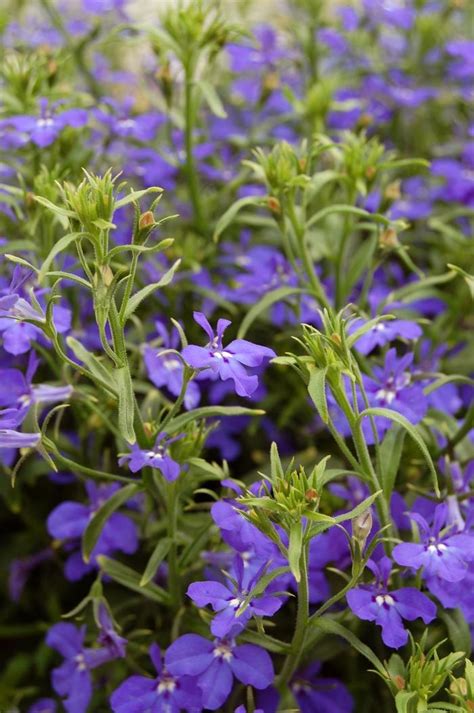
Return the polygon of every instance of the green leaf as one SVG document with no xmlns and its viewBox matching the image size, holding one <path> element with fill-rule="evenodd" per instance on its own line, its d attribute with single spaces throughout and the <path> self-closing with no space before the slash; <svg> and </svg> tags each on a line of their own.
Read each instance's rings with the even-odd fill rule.
<svg viewBox="0 0 474 713">
<path fill-rule="evenodd" d="M 375 500 L 382 492 L 382 490 L 379 490 L 366 498 L 354 508 L 350 511 L 334 517 L 334 522 L 338 523 L 353 519 L 364 513 L 372 504 Z"/>
<path fill-rule="evenodd" d="M 329 215 L 334 214 L 349 214 L 369 218 L 375 222 L 381 223 L 385 225 L 389 225 L 394 221 L 391 221 L 381 214 L 371 213 L 363 209 L 343 204 L 334 204 L 320 210 L 309 219 L 306 224 L 306 228 L 308 229 L 322 220 Z"/>
<path fill-rule="evenodd" d="M 380 459 L 382 471 L 381 476 L 381 482 L 385 499 L 389 500 L 393 490 L 400 463 L 406 432 L 403 428 L 394 426 L 387 431 L 380 448 Z"/>
<path fill-rule="evenodd" d="M 128 195 L 121 199 L 115 202 L 114 209 L 116 210 L 127 205 L 131 203 L 140 200 L 144 196 L 150 193 L 160 193 L 164 190 L 160 187 L 151 187 L 146 189 L 137 191 L 131 191 Z"/>
<path fill-rule="evenodd" d="M 419 700 L 419 696 L 417 692 L 399 691 L 395 697 L 395 701 L 397 713 L 416 713 L 419 711 L 418 704 Z"/>
<path fill-rule="evenodd" d="M 348 629 L 328 616 L 324 616 L 313 620 L 313 625 L 323 630 L 325 633 L 339 636 L 346 640 L 350 645 L 354 649 L 370 661 L 377 671 L 386 679 L 386 671 L 384 665 L 367 645 L 362 642 L 359 638 Z"/>
<path fill-rule="evenodd" d="M 413 425 L 402 415 L 397 412 L 390 409 L 378 407 L 372 407 L 362 411 L 357 420 L 360 422 L 363 417 L 373 415 L 387 418 L 402 426 L 409 434 L 419 447 L 428 465 L 432 478 L 433 487 L 436 495 L 440 496 L 437 473 L 427 447 L 425 443 Z"/>
<path fill-rule="evenodd" d="M 144 586 L 140 585 L 141 575 L 129 567 L 119 562 L 102 555 L 98 555 L 97 560 L 101 570 L 116 582 L 131 590 L 136 592 L 153 601 L 168 606 L 171 604 L 169 595 L 166 591 L 154 583 L 150 582 Z"/>
<path fill-rule="evenodd" d="M 474 299 L 474 275 L 469 274 L 464 270 L 458 266 L 452 264 L 448 264 L 448 267 L 463 277 L 469 289 L 472 298 Z"/>
<path fill-rule="evenodd" d="M 289 535 L 288 558 L 289 566 L 292 573 L 295 578 L 296 582 L 300 582 L 301 579 L 300 564 L 302 554 L 303 540 L 303 526 L 301 521 L 292 523 Z"/>
<path fill-rule="evenodd" d="M 124 321 L 126 321 L 136 310 L 144 299 L 155 292 L 156 290 L 169 284 L 172 280 L 176 271 L 181 263 L 181 259 L 178 259 L 166 273 L 161 278 L 158 282 L 147 285 L 132 296 L 129 300 L 124 313 Z"/>
<path fill-rule="evenodd" d="M 326 385 L 327 367 L 321 368 L 317 368 L 313 365 L 309 363 L 308 367 L 310 375 L 308 386 L 308 392 L 323 422 L 327 424 L 329 421 L 329 413 L 327 404 Z"/>
<path fill-rule="evenodd" d="M 111 222 L 101 218 L 98 218 L 92 222 L 93 225 L 97 227 L 101 230 L 108 230 L 115 229 L 117 226 Z"/>
<path fill-rule="evenodd" d="M 234 220 L 239 211 L 248 206 L 263 206 L 267 204 L 267 197 L 262 197 L 248 196 L 240 199 L 233 203 L 217 222 L 213 238 L 217 242 L 222 233 L 223 233 Z"/>
<path fill-rule="evenodd" d="M 142 587 L 146 585 L 154 578 L 159 567 L 167 555 L 171 547 L 172 543 L 171 538 L 165 537 L 158 542 L 147 564 L 144 572 L 140 581 L 140 586 Z"/>
<path fill-rule="evenodd" d="M 423 391 L 426 396 L 445 385 L 451 383 L 460 383 L 467 384 L 471 386 L 474 385 L 474 379 L 462 375 L 456 374 L 446 375 L 441 377 L 434 382 L 425 387 Z"/>
<path fill-rule="evenodd" d="M 82 542 L 82 551 L 84 560 L 89 563 L 90 555 L 98 540 L 103 528 L 110 517 L 119 507 L 141 490 L 141 484 L 130 484 L 118 490 L 104 503 L 98 509 L 90 520 L 83 535 Z"/>
<path fill-rule="evenodd" d="M 43 262 L 37 278 L 40 284 L 48 271 L 56 256 L 68 248 L 70 244 L 71 244 L 84 237 L 88 237 L 88 233 L 82 232 L 75 233 L 71 233 L 66 235 L 57 242 Z"/>
<path fill-rule="evenodd" d="M 270 583 L 280 576 L 290 571 L 289 567 L 285 566 L 283 567 L 279 567 L 263 575 L 258 581 L 254 588 L 250 592 L 243 603 L 240 606 L 238 610 L 237 617 L 244 613 L 251 601 L 265 592 Z"/>
<path fill-rule="evenodd" d="M 114 369 L 115 378 L 117 386 L 118 396 L 118 422 L 119 430 L 124 439 L 131 445 L 136 442 L 136 438 L 134 430 L 134 415 L 135 403 L 133 385 L 128 365 Z"/>
<path fill-rule="evenodd" d="M 309 291 L 301 288 L 281 287 L 266 293 L 264 297 L 252 306 L 242 321 L 237 334 L 237 338 L 244 338 L 250 327 L 253 323 L 262 313 L 267 311 L 272 305 L 294 295 L 307 294 Z"/>
<path fill-rule="evenodd" d="M 256 416 L 264 415 L 265 411 L 258 409 L 253 409 L 244 407 L 230 406 L 208 406 L 195 409 L 189 412 L 183 414 L 171 420 L 167 427 L 168 433 L 174 433 L 183 429 L 188 423 L 198 419 L 207 418 L 218 416 L 239 416 L 243 415 Z"/>
<path fill-rule="evenodd" d="M 206 102 L 214 115 L 220 118 L 226 118 L 227 114 L 220 98 L 219 97 L 212 84 L 205 80 L 201 79 L 196 81 L 196 84 L 199 88 Z"/>
<path fill-rule="evenodd" d="M 71 336 L 68 336 L 65 341 L 73 353 L 87 367 L 94 379 L 105 387 L 115 395 L 117 392 L 117 385 L 113 374 L 100 360 L 100 359 L 90 352 L 77 340 Z"/>
<path fill-rule="evenodd" d="M 445 624 L 454 649 L 457 651 L 463 651 L 466 656 L 470 655 L 472 644 L 470 630 L 469 626 L 465 619 L 461 610 L 457 609 L 452 610 L 440 609 L 439 616 Z"/>
<path fill-rule="evenodd" d="M 72 211 L 58 206 L 46 198 L 41 196 L 35 195 L 34 199 L 36 202 L 52 211 L 55 214 L 61 218 L 75 218 L 76 214 Z"/>
</svg>

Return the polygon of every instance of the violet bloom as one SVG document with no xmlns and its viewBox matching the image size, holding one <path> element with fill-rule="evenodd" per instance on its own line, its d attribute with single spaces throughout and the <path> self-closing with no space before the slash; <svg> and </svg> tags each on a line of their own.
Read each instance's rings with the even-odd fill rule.
<svg viewBox="0 0 474 713">
<path fill-rule="evenodd" d="M 302 671 L 296 673 L 290 684 L 291 690 L 298 704 L 301 713 L 342 713 L 352 713 L 354 706 L 354 702 L 346 686 L 337 679 L 319 676 L 321 666 L 320 662 L 314 662 Z"/>
<path fill-rule="evenodd" d="M 442 528 L 446 524 L 448 516 L 448 506 L 445 502 L 436 507 L 431 528 L 422 515 L 413 512 L 410 516 L 418 524 L 422 543 L 402 543 L 396 546 L 393 551 L 393 557 L 398 564 L 409 567 L 416 570 L 423 566 L 423 576 L 429 580 L 434 577 L 451 582 L 459 582 L 464 579 L 467 574 L 469 563 L 474 561 L 474 535 L 449 532 L 450 528 L 442 532 Z"/>
<path fill-rule="evenodd" d="M 175 640 L 166 652 L 165 663 L 167 669 L 173 676 L 189 675 L 195 677 L 197 685 L 202 693 L 202 707 L 215 711 L 222 706 L 231 692 L 234 675 L 242 684 L 265 690 L 274 680 L 274 670 L 271 658 L 267 651 L 257 646 L 250 644 L 236 645 L 232 639 L 216 639 L 212 641 L 195 634 L 186 634 Z"/>
<path fill-rule="evenodd" d="M 350 590 L 346 596 L 350 609 L 358 618 L 369 621 L 373 621 L 382 628 L 382 640 L 388 647 L 397 649 L 406 644 L 408 640 L 408 633 L 403 624 L 403 619 L 410 621 L 421 618 L 425 624 L 429 624 L 436 616 L 436 607 L 430 599 L 414 587 L 406 587 L 396 590 L 388 590 L 388 582 L 391 571 L 391 563 L 388 557 L 384 557 L 377 563 L 370 559 L 367 565 L 376 577 L 376 583 L 368 585 L 364 584 Z"/>
<path fill-rule="evenodd" d="M 52 386 L 45 384 L 33 386 L 31 381 L 39 364 L 39 360 L 33 352 L 31 352 L 25 376 L 20 370 L 14 369 L 0 369 L 0 407 L 14 408 L 21 409 L 35 403 L 53 403 L 62 402 L 68 399 L 72 393 L 72 387 L 68 385 L 64 386 Z"/>
<path fill-rule="evenodd" d="M 41 437 L 41 433 L 25 433 L 10 429 L 0 429 L 0 449 L 34 448 L 38 445 Z"/>
<path fill-rule="evenodd" d="M 114 493 L 120 488 L 117 484 L 98 486 L 94 483 L 87 481 L 86 486 L 90 501 L 89 505 L 72 501 L 66 501 L 58 505 L 50 514 L 47 520 L 47 530 L 51 537 L 64 541 L 66 550 L 72 552 L 66 560 L 65 569 L 65 577 L 70 581 L 77 581 L 90 572 L 97 568 L 97 556 L 101 554 L 109 556 L 118 551 L 133 555 L 138 546 L 138 534 L 136 524 L 124 514 L 115 512 L 107 521 L 91 554 L 89 564 L 83 560 L 80 548 L 80 540 L 92 516 L 101 505 Z"/>
<path fill-rule="evenodd" d="M 63 698 L 63 705 L 68 713 L 86 713 L 92 694 L 92 685 L 91 670 L 117 657 L 106 648 L 84 648 L 85 627 L 78 628 L 72 624 L 61 622 L 53 626 L 49 631 L 46 638 L 46 644 L 64 656 L 64 662 L 52 671 L 52 685 L 55 692 Z"/>
<path fill-rule="evenodd" d="M 8 587 L 9 595 L 12 601 L 17 602 L 20 600 L 23 591 L 29 577 L 33 571 L 35 569 L 46 561 L 53 559 L 53 551 L 50 547 L 36 553 L 20 559 L 15 559 L 11 561 L 9 566 Z"/>
<path fill-rule="evenodd" d="M 123 658 L 126 654 L 126 648 L 127 640 L 119 635 L 116 630 L 113 621 L 106 606 L 103 602 L 99 602 L 98 613 L 99 632 L 98 643 L 107 649 L 118 658 Z"/>
<path fill-rule="evenodd" d="M 239 396 L 251 396 L 258 387 L 258 377 L 247 373 L 246 367 L 254 368 L 260 366 L 264 360 L 276 357 L 275 352 L 269 348 L 254 344 L 244 339 L 236 339 L 224 348 L 222 342 L 223 333 L 230 324 L 229 320 L 219 319 L 217 325 L 217 332 L 215 333 L 204 314 L 200 312 L 194 312 L 194 319 L 202 327 L 209 337 L 209 343 L 204 347 L 189 345 L 183 349 L 182 354 L 189 365 L 197 369 L 203 369 L 202 375 L 214 378 L 218 377 L 222 380 L 233 379 L 236 392 Z"/>
<path fill-rule="evenodd" d="M 238 635 L 246 626 L 252 616 L 271 616 L 279 610 L 283 603 L 278 597 L 263 594 L 251 600 L 246 609 L 242 611 L 242 606 L 248 594 L 257 584 L 266 569 L 264 564 L 250 579 L 246 576 L 243 560 L 238 556 L 234 559 L 235 580 L 227 579 L 225 584 L 217 581 L 204 581 L 192 583 L 186 592 L 198 607 L 203 607 L 209 604 L 217 614 L 211 624 L 211 631 L 214 636 L 221 637 Z"/>
<path fill-rule="evenodd" d="M 40 698 L 28 708 L 28 713 L 56 713 L 57 709 L 57 705 L 54 699 L 48 698 Z"/>
<path fill-rule="evenodd" d="M 87 112 L 83 109 L 71 109 L 56 113 L 57 103 L 50 106 L 46 98 L 39 99 L 40 111 L 40 116 L 32 116 L 24 115 L 11 117 L 10 122 L 18 131 L 28 134 L 31 142 L 41 148 L 47 147 L 52 144 L 67 126 L 77 128 L 84 126 L 87 122 Z"/>
<path fill-rule="evenodd" d="M 356 350 L 365 355 L 369 354 L 375 347 L 381 347 L 397 339 L 417 340 L 422 334 L 422 330 L 419 325 L 412 321 L 399 319 L 396 319 L 385 322 L 381 321 L 376 324 L 367 332 L 357 339 L 354 346 Z M 351 326 L 350 333 L 352 333 L 363 325 L 363 320 L 356 320 Z"/>
<path fill-rule="evenodd" d="M 374 379 L 367 377 L 363 378 L 368 399 L 371 407 L 381 407 L 391 409 L 406 417 L 413 425 L 421 421 L 427 410 L 428 404 L 421 385 L 412 382 L 412 374 L 409 369 L 413 361 L 413 354 L 409 353 L 400 358 L 397 357 L 396 351 L 393 347 L 387 352 L 383 367 L 373 367 Z M 392 422 L 388 419 L 376 417 L 375 422 L 380 435 L 384 433 L 390 426 Z M 369 438 L 371 429 L 367 425 L 369 419 L 365 419 L 364 428 Z"/>
<path fill-rule="evenodd" d="M 119 465 L 123 465 L 128 462 L 128 466 L 131 472 L 135 473 L 147 466 L 160 470 L 164 478 L 170 482 L 178 478 L 181 471 L 181 466 L 169 455 L 169 445 L 184 436 L 180 435 L 173 438 L 168 438 L 166 433 L 159 433 L 155 441 L 153 448 L 147 449 L 142 449 L 136 444 L 131 445 L 131 452 L 120 457 L 119 461 Z"/>
<path fill-rule="evenodd" d="M 163 325 L 157 321 L 156 328 L 163 341 L 163 348 L 158 350 L 148 345 L 144 348 L 144 362 L 149 378 L 156 387 L 161 388 L 166 387 L 171 394 L 177 398 L 180 394 L 183 382 L 184 366 L 182 360 L 172 353 L 165 353 L 170 349 L 176 349 L 179 343 L 179 336 L 175 328 L 169 333 Z M 187 385 L 184 401 L 185 409 L 192 409 L 198 405 L 200 398 L 200 390 L 198 384 L 190 381 Z"/>
<path fill-rule="evenodd" d="M 121 104 L 111 99 L 107 99 L 106 103 L 110 108 L 112 112 L 107 112 L 100 109 L 94 111 L 95 117 L 110 129 L 111 133 L 123 138 L 131 138 L 145 142 L 150 142 L 155 138 L 158 128 L 165 122 L 165 117 L 155 112 L 150 112 L 132 115 L 133 99 L 128 98 Z M 110 2 L 113 0 L 104 0 Z"/>
<path fill-rule="evenodd" d="M 113 693 L 110 699 L 111 710 L 115 713 L 142 713 L 162 713 L 179 713 L 183 710 L 188 711 L 196 711 L 201 710 L 201 693 L 192 677 L 185 675 L 171 675 L 163 664 L 160 650 L 157 644 L 151 644 L 149 654 L 157 674 L 153 679 L 138 675 L 134 675 L 126 679 Z"/>
</svg>

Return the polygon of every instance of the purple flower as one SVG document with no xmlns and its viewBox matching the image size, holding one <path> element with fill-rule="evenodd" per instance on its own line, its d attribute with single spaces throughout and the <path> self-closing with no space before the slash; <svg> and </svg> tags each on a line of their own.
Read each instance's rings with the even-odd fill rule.
<svg viewBox="0 0 474 713">
<path fill-rule="evenodd" d="M 151 660 L 158 675 L 153 678 L 137 675 L 129 677 L 115 690 L 110 699 L 110 704 L 114 713 L 145 713 L 156 712 L 179 713 L 183 710 L 190 711 L 201 710 L 201 693 L 193 678 L 186 675 L 172 675 L 163 665 L 161 653 L 157 644 L 152 644 L 149 651 Z"/>
<path fill-rule="evenodd" d="M 381 321 L 376 324 L 367 332 L 357 339 L 355 343 L 355 347 L 361 354 L 368 355 L 374 348 L 383 346 L 399 338 L 411 340 L 417 340 L 422 334 L 422 330 L 419 325 L 408 320 L 395 319 L 388 321 Z M 351 326 L 350 333 L 352 333 L 363 325 L 363 320 L 357 320 Z"/>
<path fill-rule="evenodd" d="M 117 551 L 132 555 L 138 547 L 138 535 L 135 523 L 128 517 L 121 513 L 113 513 L 107 521 L 91 554 L 90 563 L 84 562 L 80 548 L 80 540 L 93 514 L 120 487 L 116 484 L 99 486 L 87 481 L 86 487 L 90 500 L 90 504 L 84 504 L 72 501 L 66 501 L 57 506 L 50 514 L 47 520 L 47 528 L 50 535 L 55 538 L 64 541 L 67 550 L 72 552 L 67 559 L 65 567 L 65 576 L 70 581 L 76 581 L 96 568 L 97 556 L 101 554 L 110 555 Z"/>
<path fill-rule="evenodd" d="M 9 449 L 26 448 L 30 447 L 33 448 L 37 446 L 41 437 L 41 433 L 25 433 L 10 429 L 0 429 L 0 449 Z"/>
<path fill-rule="evenodd" d="M 369 585 L 361 585 L 349 591 L 346 596 L 350 609 L 358 618 L 369 621 L 373 621 L 382 628 L 382 639 L 388 647 L 397 649 L 406 644 L 408 637 L 408 633 L 403 624 L 403 619 L 410 621 L 421 618 L 426 625 L 436 617 L 436 605 L 417 589 L 412 587 L 407 587 L 396 590 L 388 590 L 388 581 L 391 570 L 391 562 L 387 557 L 383 557 L 378 564 L 369 559 L 368 566 L 376 577 L 376 583 Z"/>
<path fill-rule="evenodd" d="M 31 352 L 25 376 L 18 369 L 0 369 L 0 407 L 14 408 L 21 409 L 35 403 L 53 403 L 65 401 L 72 395 L 72 386 L 52 386 L 44 384 L 32 386 L 31 381 L 39 364 L 39 361 L 35 354 Z"/>
<path fill-rule="evenodd" d="M 242 606 L 248 594 L 257 584 L 265 569 L 265 565 L 249 578 L 246 574 L 241 557 L 237 556 L 234 561 L 235 579 L 227 579 L 226 584 L 216 581 L 204 581 L 192 583 L 186 592 L 198 607 L 203 607 L 209 604 L 217 614 L 211 624 L 211 631 L 213 635 L 218 637 L 235 636 L 243 630 L 252 616 L 272 616 L 282 605 L 282 600 L 274 596 L 263 595 L 252 599 L 246 609 L 242 611 Z"/>
<path fill-rule="evenodd" d="M 209 337 L 209 343 L 204 347 L 190 345 L 184 348 L 182 352 L 183 356 L 189 365 L 197 369 L 203 369 L 202 376 L 224 380 L 233 379 L 236 392 L 239 396 L 251 396 L 258 386 L 258 377 L 247 373 L 246 367 L 258 367 L 265 360 L 276 356 L 274 351 L 266 347 L 260 346 L 243 339 L 236 339 L 224 348 L 222 342 L 223 333 L 230 324 L 229 320 L 219 319 L 217 325 L 217 332 L 215 333 L 204 314 L 200 312 L 194 312 L 194 319 L 202 327 Z"/>
<path fill-rule="evenodd" d="M 260 689 L 265 689 L 273 682 L 274 676 L 273 664 L 268 652 L 254 645 L 249 644 L 237 645 L 230 639 L 216 639 L 212 641 L 195 634 L 186 634 L 174 641 L 166 652 L 165 661 L 166 668 L 174 675 L 189 675 L 195 677 L 198 686 L 202 692 L 202 706 L 214 711 L 221 707 L 226 700 L 232 688 L 234 675 L 241 683 Z"/>
<path fill-rule="evenodd" d="M 148 376 L 152 383 L 159 388 L 166 387 L 173 396 L 178 397 L 181 391 L 183 380 L 184 366 L 182 360 L 172 353 L 165 353 L 170 349 L 174 349 L 178 346 L 179 336 L 175 328 L 169 335 L 166 329 L 160 322 L 156 322 L 156 327 L 163 341 L 163 349 L 158 350 L 148 345 L 144 348 L 144 361 Z M 184 401 L 185 408 L 190 409 L 194 408 L 198 405 L 200 398 L 200 392 L 198 384 L 194 382 L 190 382 L 187 386 Z"/>
<path fill-rule="evenodd" d="M 425 578 L 429 579 L 433 577 L 445 580 L 449 582 L 458 582 L 464 579 L 467 574 L 469 563 L 474 561 L 474 537 L 468 534 L 449 533 L 449 529 L 443 533 L 442 528 L 446 524 L 449 510 L 445 502 L 436 507 L 431 528 L 424 517 L 417 513 L 412 513 L 411 517 L 418 524 L 422 543 L 402 543 L 396 546 L 393 551 L 393 557 L 398 564 L 409 567 L 416 570 L 423 566 L 423 573 Z"/>
<path fill-rule="evenodd" d="M 125 657 L 127 640 L 119 635 L 115 629 L 114 624 L 107 608 L 103 602 L 99 602 L 98 613 L 99 632 L 98 643 L 102 646 L 110 651 L 115 657 L 120 658 Z"/>
<path fill-rule="evenodd" d="M 108 98 L 107 102 L 113 113 L 97 109 L 94 113 L 97 119 L 110 128 L 111 133 L 123 138 L 132 138 L 141 141 L 150 142 L 155 138 L 157 130 L 165 120 L 165 117 L 155 112 L 150 112 L 134 115 L 131 114 L 133 100 L 130 97 L 121 104 Z M 110 4 L 113 0 L 104 0 Z M 97 4 L 97 0 L 93 1 Z"/>
<path fill-rule="evenodd" d="M 120 457 L 119 461 L 119 465 L 123 465 L 128 462 L 128 465 L 131 472 L 135 473 L 145 467 L 151 467 L 160 470 L 165 479 L 170 482 L 178 478 L 181 471 L 181 467 L 169 454 L 169 445 L 183 436 L 181 435 L 169 439 L 165 433 L 158 433 L 154 446 L 150 449 L 141 449 L 136 443 L 131 446 L 131 452 Z"/>
<path fill-rule="evenodd" d="M 320 662 L 315 662 L 297 674 L 292 679 L 290 686 L 302 713 L 343 713 L 352 713 L 354 702 L 347 688 L 338 680 L 334 678 L 319 677 L 321 666 Z"/>
<path fill-rule="evenodd" d="M 78 628 L 72 624 L 62 622 L 53 626 L 49 631 L 46 638 L 46 642 L 48 646 L 58 651 L 65 659 L 63 663 L 52 671 L 52 685 L 56 693 L 63 698 L 63 705 L 68 713 L 86 713 L 92 694 L 92 685 L 91 670 L 111 660 L 116 657 L 108 650 L 103 648 L 84 648 L 85 627 Z"/>
<path fill-rule="evenodd" d="M 28 708 L 28 713 L 56 713 L 57 709 L 57 704 L 53 699 L 49 698 L 41 698 L 31 705 L 29 709 Z"/>
<path fill-rule="evenodd" d="M 10 598 L 15 602 L 19 601 L 24 588 L 31 572 L 44 562 L 53 559 L 53 551 L 50 547 L 21 559 L 16 559 L 12 560 L 9 567 L 8 588 Z"/>
<path fill-rule="evenodd" d="M 52 144 L 63 130 L 68 126 L 76 128 L 84 126 L 87 122 L 87 112 L 83 109 L 71 109 L 56 113 L 55 110 L 57 104 L 50 107 L 47 99 L 43 98 L 39 100 L 40 108 L 40 113 L 39 117 L 25 115 L 11 117 L 8 122 L 19 131 L 27 134 L 31 142 L 42 148 L 46 147 Z"/>
</svg>

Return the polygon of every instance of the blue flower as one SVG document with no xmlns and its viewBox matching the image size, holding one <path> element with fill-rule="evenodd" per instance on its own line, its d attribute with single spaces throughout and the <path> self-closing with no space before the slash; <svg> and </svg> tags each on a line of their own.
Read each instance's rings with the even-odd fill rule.
<svg viewBox="0 0 474 713">
<path fill-rule="evenodd" d="M 168 438 L 166 433 L 159 433 L 156 438 L 154 446 L 149 449 L 142 449 L 136 444 L 131 445 L 131 452 L 120 457 L 119 461 L 119 465 L 123 465 L 128 462 L 128 465 L 131 472 L 135 473 L 145 467 L 151 467 L 160 470 L 165 479 L 169 481 L 173 481 L 177 479 L 181 471 L 181 466 L 169 455 L 169 445 L 180 438 L 182 438 L 182 434 L 173 438 Z"/>
<path fill-rule="evenodd" d="M 201 711 L 201 692 L 194 679 L 186 675 L 172 675 L 163 665 L 160 649 L 156 644 L 152 644 L 149 654 L 157 674 L 154 678 L 137 675 L 127 678 L 113 693 L 110 700 L 111 707 L 114 713 L 144 713 L 156 712 L 179 713 L 183 710 L 188 711 Z"/>
<path fill-rule="evenodd" d="M 232 639 L 216 639 L 212 641 L 195 634 L 186 634 L 175 640 L 166 652 L 165 663 L 167 670 L 173 675 L 188 675 L 196 677 L 196 682 L 202 693 L 202 706 L 211 710 L 216 710 L 224 704 L 232 688 L 234 675 L 241 683 L 260 689 L 265 689 L 273 682 L 274 672 L 272 660 L 267 651 L 251 644 L 236 645 Z"/>
<path fill-rule="evenodd" d="M 382 639 L 388 647 L 397 649 L 406 644 L 408 640 L 408 633 L 403 624 L 403 619 L 410 621 L 421 618 L 426 625 L 436 617 L 436 607 L 430 599 L 414 587 L 407 587 L 396 590 L 388 590 L 388 582 L 391 570 L 391 561 L 385 556 L 377 563 L 369 561 L 368 566 L 376 577 L 376 583 L 368 585 L 361 585 L 349 591 L 346 596 L 350 608 L 357 617 L 364 620 L 373 621 L 382 628 Z"/>
<path fill-rule="evenodd" d="M 236 339 L 224 348 L 222 341 L 224 331 L 230 325 L 230 321 L 225 319 L 218 319 L 216 334 L 204 314 L 200 312 L 194 312 L 194 319 L 204 330 L 209 338 L 209 343 L 204 347 L 189 345 L 183 349 L 182 354 L 189 365 L 197 369 L 203 369 L 201 376 L 213 378 L 219 377 L 222 381 L 232 378 L 236 392 L 240 396 L 251 396 L 258 387 L 258 377 L 247 373 L 246 367 L 254 368 L 260 366 L 264 360 L 272 358 L 276 356 L 274 351 L 266 347 L 260 346 L 243 339 Z"/>
</svg>

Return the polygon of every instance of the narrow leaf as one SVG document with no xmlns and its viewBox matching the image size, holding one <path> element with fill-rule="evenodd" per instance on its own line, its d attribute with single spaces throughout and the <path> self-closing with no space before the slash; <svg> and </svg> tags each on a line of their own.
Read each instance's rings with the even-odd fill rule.
<svg viewBox="0 0 474 713">
<path fill-rule="evenodd" d="M 181 260 L 179 258 L 166 273 L 161 278 L 158 282 L 146 286 L 131 297 L 126 307 L 124 314 L 124 320 L 126 321 L 135 311 L 144 299 L 155 292 L 156 290 L 169 284 L 172 280 L 174 275 L 180 264 Z"/>
<path fill-rule="evenodd" d="M 87 236 L 87 233 L 81 232 L 71 233 L 66 235 L 57 242 L 43 262 L 40 270 L 38 274 L 38 282 L 41 283 L 53 262 L 56 256 L 68 248 L 70 244 L 71 244 L 82 238 Z"/>
<path fill-rule="evenodd" d="M 208 406 L 195 409 L 187 413 L 185 413 L 171 420 L 167 427 L 167 433 L 174 433 L 183 429 L 188 423 L 198 419 L 220 416 L 242 416 L 240 415 L 257 416 L 264 415 L 264 411 L 260 409 L 253 409 L 244 407 L 230 406 Z"/>
<path fill-rule="evenodd" d="M 288 557 L 289 567 L 297 582 L 301 580 L 300 564 L 302 552 L 303 540 L 303 529 L 302 522 L 299 521 L 292 524 L 289 536 Z"/>
<path fill-rule="evenodd" d="M 97 381 L 107 387 L 107 389 L 115 393 L 117 392 L 117 386 L 113 374 L 100 360 L 100 359 L 90 352 L 77 340 L 71 336 L 70 336 L 65 339 L 67 344 L 75 356 L 86 366 Z"/>
<path fill-rule="evenodd" d="M 142 587 L 148 584 L 155 576 L 159 567 L 167 555 L 170 549 L 172 543 L 171 539 L 166 537 L 160 540 L 156 546 L 147 564 L 144 572 L 140 581 L 140 586 Z"/>
<path fill-rule="evenodd" d="M 333 634 L 341 637 L 347 641 L 353 649 L 357 651 L 367 659 L 368 659 L 378 672 L 386 679 L 386 670 L 382 663 L 369 647 L 365 644 L 354 634 L 348 629 L 330 617 L 322 617 L 313 619 L 312 624 L 329 634 Z"/>
<path fill-rule="evenodd" d="M 117 385 L 118 397 L 118 422 L 119 430 L 124 439 L 130 444 L 136 443 L 136 438 L 134 430 L 134 410 L 135 406 L 133 386 L 128 365 L 114 370 L 115 377 Z"/>
<path fill-rule="evenodd" d="M 323 422 L 327 424 L 329 421 L 329 415 L 327 403 L 326 388 L 327 367 L 321 368 L 317 368 L 312 365 L 308 365 L 310 376 L 308 386 L 308 392 Z"/>
<path fill-rule="evenodd" d="M 429 468 L 432 478 L 433 486 L 436 496 L 440 496 L 437 473 L 427 447 L 425 443 L 417 431 L 407 418 L 395 411 L 390 409 L 378 407 L 372 407 L 362 411 L 357 420 L 361 421 L 363 417 L 373 415 L 387 418 L 402 426 L 409 434 L 419 447 L 424 456 Z"/>
<path fill-rule="evenodd" d="M 265 296 L 254 305 L 252 307 L 245 316 L 240 325 L 237 336 L 239 339 L 244 337 L 253 323 L 260 315 L 268 310 L 272 305 L 285 299 L 291 296 L 303 294 L 307 293 L 308 291 L 300 288 L 280 287 L 265 294 Z"/>
<path fill-rule="evenodd" d="M 394 487 L 400 463 L 406 432 L 402 427 L 393 426 L 386 434 L 380 447 L 380 458 L 382 471 L 381 478 L 381 482 L 385 499 L 389 500 Z"/>
<path fill-rule="evenodd" d="M 201 79 L 196 82 L 206 102 L 214 115 L 220 118 L 226 118 L 227 114 L 220 98 L 219 97 L 212 84 L 205 80 Z"/>
<path fill-rule="evenodd" d="M 104 555 L 99 555 L 97 558 L 101 570 L 113 580 L 125 587 L 140 594 L 149 599 L 163 605 L 170 606 L 170 599 L 169 595 L 165 590 L 151 582 L 142 587 L 140 584 L 141 575 L 129 567 Z"/>
<path fill-rule="evenodd" d="M 82 542 L 82 551 L 84 560 L 88 563 L 91 554 L 107 521 L 114 512 L 142 488 L 139 484 L 130 484 L 118 490 L 104 503 L 98 509 L 90 520 L 83 535 Z"/>
<path fill-rule="evenodd" d="M 266 205 L 267 201 L 266 197 L 247 196 L 240 199 L 233 203 L 225 213 L 221 217 L 218 221 L 214 233 L 214 241 L 217 242 L 222 233 L 223 233 L 234 220 L 239 211 L 248 206 L 261 206 Z"/>
</svg>

